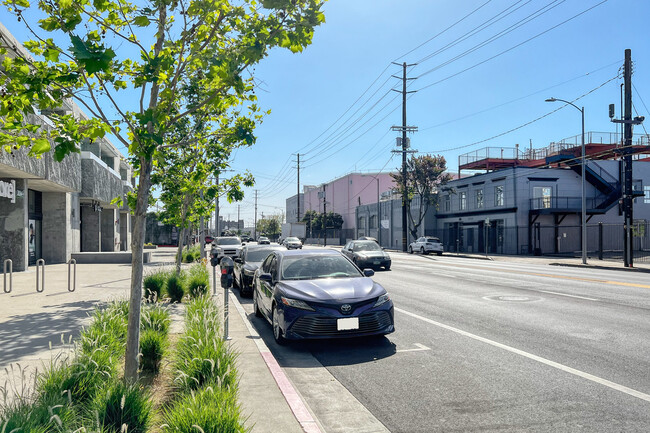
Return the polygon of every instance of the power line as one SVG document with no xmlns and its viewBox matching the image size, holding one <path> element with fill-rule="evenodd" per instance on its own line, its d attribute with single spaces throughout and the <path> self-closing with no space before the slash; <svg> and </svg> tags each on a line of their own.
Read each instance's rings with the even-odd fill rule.
<svg viewBox="0 0 650 433">
<path fill-rule="evenodd" d="M 608 1 L 609 0 L 602 0 L 601 2 L 579 13 L 564 21 L 541 32 L 529 38 L 524 41 L 509 48 L 480 62 L 466 68 L 421 88 L 418 90 L 423 90 L 448 80 L 475 68 L 515 49 L 561 26 L 586 13 Z"/>
</svg>

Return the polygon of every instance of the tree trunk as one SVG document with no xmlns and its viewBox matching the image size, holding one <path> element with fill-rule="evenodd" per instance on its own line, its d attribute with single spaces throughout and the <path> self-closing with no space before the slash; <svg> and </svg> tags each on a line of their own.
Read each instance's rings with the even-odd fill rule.
<svg viewBox="0 0 650 433">
<path fill-rule="evenodd" d="M 188 228 L 182 228 L 181 231 L 181 235 L 179 238 L 179 244 L 177 249 L 176 264 L 176 275 L 180 277 L 181 268 L 182 256 L 183 244 L 185 237 L 187 234 Z"/>
<path fill-rule="evenodd" d="M 126 348 L 125 357 L 124 378 L 127 383 L 134 383 L 138 380 L 140 319 L 142 296 L 143 264 L 143 251 L 145 232 L 146 214 L 148 203 L 152 162 L 140 157 L 140 170 L 132 239 L 132 271 Z"/>
</svg>

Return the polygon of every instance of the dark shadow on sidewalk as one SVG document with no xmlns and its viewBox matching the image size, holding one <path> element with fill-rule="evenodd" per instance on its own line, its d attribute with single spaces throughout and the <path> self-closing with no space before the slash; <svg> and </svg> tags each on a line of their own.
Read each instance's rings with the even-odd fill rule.
<svg viewBox="0 0 650 433">
<path fill-rule="evenodd" d="M 8 317 L 8 321 L 0 324 L 0 365 L 7 365 L 23 357 L 48 349 L 51 341 L 53 347 L 61 346 L 61 334 L 64 334 L 66 344 L 71 334 L 74 340 L 78 337 L 81 327 L 88 315 L 92 314 L 94 308 L 100 304 L 99 300 L 88 300 L 47 306 L 39 313 L 23 314 L 17 313 Z"/>
</svg>

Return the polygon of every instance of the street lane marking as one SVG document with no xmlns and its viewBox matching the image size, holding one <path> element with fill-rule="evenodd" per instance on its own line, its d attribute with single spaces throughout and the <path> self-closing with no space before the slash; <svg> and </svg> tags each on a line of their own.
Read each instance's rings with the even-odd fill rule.
<svg viewBox="0 0 650 433">
<path fill-rule="evenodd" d="M 531 272 L 523 271 L 518 271 L 510 269 L 503 269 L 481 266 L 462 265 L 447 263 L 440 263 L 441 265 L 454 267 L 487 270 L 495 272 L 509 273 L 513 274 L 537 276 L 542 277 L 588 282 L 632 287 L 645 288 L 650 289 L 650 285 L 634 283 L 629 283 L 617 281 L 606 280 L 590 278 L 576 277 Z"/>
<path fill-rule="evenodd" d="M 564 365 L 533 354 L 524 351 L 459 329 L 427 318 L 396 307 L 394 307 L 396 311 L 439 327 L 507 351 L 527 358 L 560 370 L 621 392 L 648 402 L 650 402 L 650 395 L 644 393 L 590 374 Z"/>
<path fill-rule="evenodd" d="M 408 352 L 425 351 L 430 350 L 432 349 L 419 343 L 415 343 L 414 345 L 418 347 L 414 349 L 402 349 L 395 351 L 399 353 L 404 352 Z"/>
<path fill-rule="evenodd" d="M 539 292 L 550 294 L 575 298 L 592 301 L 597 301 L 595 302 L 601 301 L 598 299 L 568 294 L 542 290 L 536 290 Z"/>
</svg>

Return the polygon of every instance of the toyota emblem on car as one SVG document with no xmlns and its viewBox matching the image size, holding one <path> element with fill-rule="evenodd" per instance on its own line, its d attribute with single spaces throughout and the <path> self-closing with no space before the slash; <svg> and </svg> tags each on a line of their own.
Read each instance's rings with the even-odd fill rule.
<svg viewBox="0 0 650 433">
<path fill-rule="evenodd" d="M 350 313 L 352 308 L 350 304 L 342 304 L 340 308 L 341 312 L 345 314 Z"/>
</svg>

